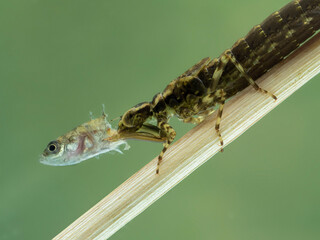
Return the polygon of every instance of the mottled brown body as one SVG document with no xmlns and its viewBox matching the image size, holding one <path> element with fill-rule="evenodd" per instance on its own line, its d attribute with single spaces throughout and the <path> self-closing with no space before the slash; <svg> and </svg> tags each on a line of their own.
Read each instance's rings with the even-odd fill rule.
<svg viewBox="0 0 320 240">
<path fill-rule="evenodd" d="M 121 118 L 118 129 L 119 138 L 141 138 L 147 134 L 148 140 L 155 141 L 164 140 L 164 147 L 159 156 L 158 169 L 164 153 L 176 135 L 174 130 L 168 123 L 169 118 L 174 115 L 186 122 L 199 123 L 218 106 L 218 116 L 216 124 L 216 130 L 222 146 L 223 142 L 219 129 L 225 100 L 231 97 L 251 84 L 257 90 L 267 94 L 276 99 L 274 95 L 262 89 L 255 83 L 257 79 L 290 54 L 317 31 L 320 27 L 320 0 L 297 0 L 289 3 L 281 9 L 272 14 L 260 24 L 252 28 L 250 32 L 243 38 L 239 39 L 232 47 L 224 52 L 220 57 L 215 59 L 205 58 L 170 83 L 163 92 L 155 95 L 152 101 L 139 104 L 126 112 Z M 157 127 L 146 123 L 151 118 L 155 118 L 157 122 Z"/>
</svg>

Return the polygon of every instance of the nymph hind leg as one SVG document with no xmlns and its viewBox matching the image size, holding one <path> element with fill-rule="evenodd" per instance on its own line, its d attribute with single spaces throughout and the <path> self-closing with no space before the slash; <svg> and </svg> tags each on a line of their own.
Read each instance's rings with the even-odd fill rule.
<svg viewBox="0 0 320 240">
<path fill-rule="evenodd" d="M 228 49 L 217 59 L 214 60 L 217 65 L 214 72 L 212 76 L 212 82 L 209 88 L 211 92 L 210 96 L 214 96 L 217 97 L 219 105 L 218 115 L 217 118 L 215 128 L 220 140 L 221 147 L 223 147 L 223 141 L 222 136 L 220 130 L 220 126 L 225 100 L 225 95 L 226 95 L 223 89 L 217 90 L 217 87 L 220 79 L 223 73 L 228 62 L 232 62 L 239 72 L 244 76 L 251 86 L 253 86 L 256 90 L 261 92 L 270 96 L 277 101 L 277 97 L 271 93 L 259 87 L 257 83 L 248 75 L 232 53 L 230 49 Z M 223 151 L 223 148 L 221 148 L 221 151 Z"/>
<path fill-rule="evenodd" d="M 243 68 L 242 66 L 237 60 L 233 54 L 230 49 L 229 49 L 224 52 L 223 56 L 226 56 L 234 65 L 240 73 L 244 76 L 251 86 L 253 86 L 255 90 L 259 91 L 270 96 L 275 100 L 277 100 L 277 97 L 273 94 L 269 92 L 268 91 L 261 88 L 259 86 L 246 72 Z"/>
<path fill-rule="evenodd" d="M 163 158 L 164 153 L 165 153 L 169 146 L 175 138 L 176 134 L 175 130 L 165 121 L 161 122 L 162 121 L 158 122 L 158 127 L 166 134 L 165 138 L 166 138 L 165 142 L 163 144 L 163 148 L 161 152 L 158 157 L 158 161 L 157 165 L 156 174 L 159 174 L 160 165 Z"/>
</svg>

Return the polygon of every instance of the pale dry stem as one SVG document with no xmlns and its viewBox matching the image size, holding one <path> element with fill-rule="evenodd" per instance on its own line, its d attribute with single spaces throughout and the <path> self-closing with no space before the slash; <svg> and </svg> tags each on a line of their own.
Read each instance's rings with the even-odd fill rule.
<svg viewBox="0 0 320 240">
<path fill-rule="evenodd" d="M 154 159 L 75 221 L 53 239 L 107 239 L 164 194 L 214 155 L 220 151 L 219 138 L 215 133 L 215 126 L 216 114 L 213 114 L 173 144 L 166 153 L 161 164 L 161 172 L 159 176 L 155 174 L 158 158 Z M 277 101 L 249 87 L 226 103 L 221 128 L 225 146 L 232 142 L 256 122 L 307 82 L 320 71 L 320 33 L 309 41 L 295 53 L 278 65 L 258 80 L 259 85 L 277 96 Z"/>
</svg>

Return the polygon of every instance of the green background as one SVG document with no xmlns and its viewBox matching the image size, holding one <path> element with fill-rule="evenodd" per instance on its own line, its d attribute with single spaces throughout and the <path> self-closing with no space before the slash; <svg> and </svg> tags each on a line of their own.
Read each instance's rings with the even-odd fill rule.
<svg viewBox="0 0 320 240">
<path fill-rule="evenodd" d="M 53 237 L 143 166 L 160 152 L 161 144 L 138 141 L 130 141 L 131 149 L 123 154 L 107 154 L 72 167 L 52 167 L 39 164 L 38 158 L 48 142 L 78 125 L 89 120 L 89 110 L 99 117 L 103 102 L 110 119 L 117 117 L 136 103 L 151 100 L 154 94 L 162 90 L 173 79 L 204 57 L 216 57 L 271 13 L 284 5 L 287 0 L 271 0 L 262 2 L 253 0 L 151 1 L 121 1 L 57 0 L 53 1 L 23 0 L 0 0 L 0 94 L 1 113 L 0 122 L 0 239 L 49 239 Z M 320 197 L 319 124 L 320 120 L 319 105 L 320 76 L 319 75 L 251 128 L 237 140 L 226 148 L 224 154 L 218 154 L 113 236 L 112 239 L 311 239 L 320 239 Z M 193 126 L 173 120 L 172 123 L 180 137 Z"/>
</svg>

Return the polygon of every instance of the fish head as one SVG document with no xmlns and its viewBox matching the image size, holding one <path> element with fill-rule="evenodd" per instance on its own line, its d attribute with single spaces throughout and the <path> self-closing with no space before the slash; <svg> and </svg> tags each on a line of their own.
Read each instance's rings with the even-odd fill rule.
<svg viewBox="0 0 320 240">
<path fill-rule="evenodd" d="M 80 143 L 80 139 L 74 138 L 72 138 L 67 141 L 63 140 L 65 139 L 57 138 L 59 139 L 49 142 L 47 146 L 44 150 L 40 158 L 40 161 L 42 164 L 54 166 L 62 166 L 75 164 L 76 162 L 72 160 L 73 159 L 69 157 L 71 152 L 75 153 L 79 147 Z"/>
</svg>

